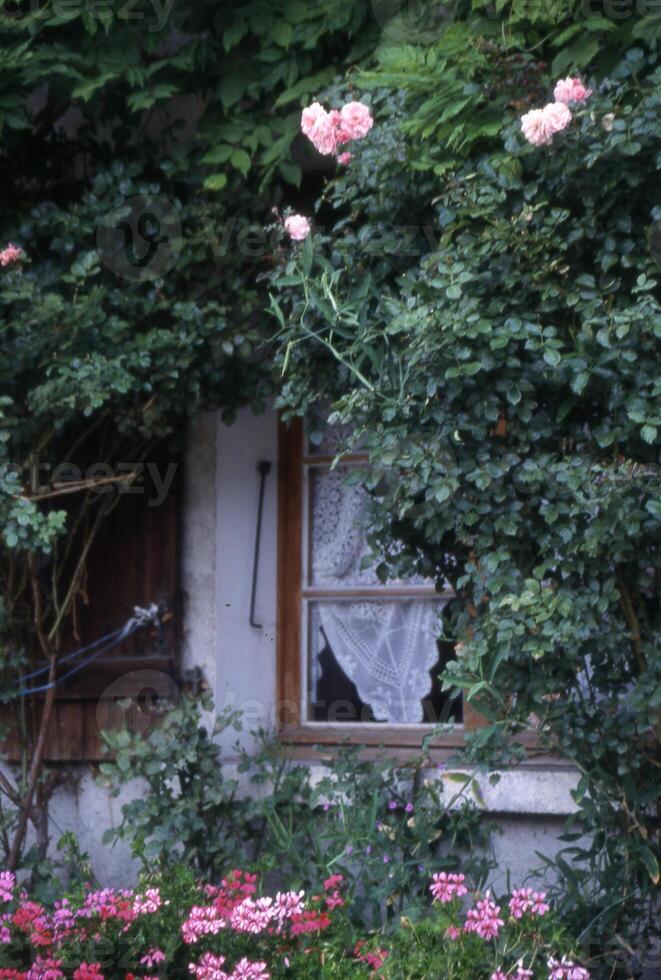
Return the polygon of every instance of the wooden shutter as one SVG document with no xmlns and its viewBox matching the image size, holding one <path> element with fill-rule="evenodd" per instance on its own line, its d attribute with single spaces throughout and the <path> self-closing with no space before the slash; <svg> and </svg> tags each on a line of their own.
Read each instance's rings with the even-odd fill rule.
<svg viewBox="0 0 661 980">
<path fill-rule="evenodd" d="M 58 686 L 44 756 L 46 761 L 91 761 L 103 759 L 99 729 L 126 726 L 138 731 L 145 727 L 144 700 L 163 693 L 174 684 L 175 665 L 178 579 L 178 480 L 176 476 L 166 498 L 159 506 L 150 506 L 151 493 L 125 494 L 106 519 L 92 547 L 87 565 L 85 589 L 86 601 L 78 601 L 76 616 L 77 639 L 71 639 L 69 649 L 78 649 L 120 628 L 132 616 L 135 605 L 145 607 L 155 602 L 167 610 L 161 627 L 147 626 Z M 31 698 L 24 705 L 24 724 L 36 731 L 40 712 L 40 698 Z M 17 757 L 16 737 L 11 735 L 2 754 L 11 759 Z M 108 697 L 114 693 L 128 700 L 130 708 Z"/>
</svg>

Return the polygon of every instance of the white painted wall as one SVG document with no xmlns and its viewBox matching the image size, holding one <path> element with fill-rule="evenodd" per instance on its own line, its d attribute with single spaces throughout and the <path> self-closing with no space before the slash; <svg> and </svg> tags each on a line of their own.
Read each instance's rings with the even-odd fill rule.
<svg viewBox="0 0 661 980">
<path fill-rule="evenodd" d="M 253 740 L 247 732 L 261 728 L 273 729 L 276 682 L 276 656 L 275 633 L 276 611 L 277 513 L 277 415 L 272 409 L 262 416 L 255 416 L 245 409 L 233 426 L 219 425 L 217 443 L 217 504 L 218 508 L 216 558 L 217 568 L 216 594 L 217 648 L 215 683 L 216 709 L 238 708 L 243 712 L 245 729 L 243 744 L 248 748 Z M 256 587 L 255 620 L 262 628 L 250 626 L 250 602 L 260 479 L 256 465 L 263 460 L 271 462 L 271 471 L 266 478 L 261 533 L 259 572 Z M 230 754 L 236 734 L 229 731 L 221 744 Z"/>
<path fill-rule="evenodd" d="M 272 727 L 276 691 L 275 662 L 277 488 L 277 419 L 273 409 L 256 418 L 246 409 L 229 428 L 215 414 L 203 417 L 190 429 L 184 489 L 182 558 L 183 616 L 182 656 L 184 668 L 201 667 L 218 709 L 230 706 L 244 711 L 243 746 L 251 746 L 250 728 Z M 556 849 L 564 818 L 575 809 L 570 794 L 577 777 L 570 768 L 556 763 L 549 767 L 538 761 L 505 774 L 497 785 L 481 780 L 482 794 L 490 818 L 498 822 L 504 832 L 492 839 L 502 878 L 509 867 L 514 885 L 522 882 L 530 869 L 540 864 L 535 851 L 550 853 Z M 122 799 L 113 800 L 104 788 L 98 786 L 89 767 L 71 767 L 72 786 L 58 790 L 52 808 L 53 841 L 66 828 L 77 832 L 83 848 L 90 852 L 102 883 L 120 885 L 132 881 L 135 871 L 126 848 L 107 849 L 100 844 L 103 831 L 120 820 Z M 261 630 L 249 625 L 249 605 L 259 486 L 257 463 L 266 458 L 273 463 L 266 485 L 256 611 Z M 228 732 L 222 745 L 224 757 L 232 760 L 237 733 Z M 443 779 L 442 770 L 429 774 Z"/>
</svg>

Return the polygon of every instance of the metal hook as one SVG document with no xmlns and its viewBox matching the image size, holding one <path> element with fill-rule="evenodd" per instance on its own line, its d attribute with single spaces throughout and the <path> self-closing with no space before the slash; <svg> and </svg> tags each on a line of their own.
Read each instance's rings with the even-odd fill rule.
<svg viewBox="0 0 661 980">
<path fill-rule="evenodd" d="M 262 629 L 262 624 L 255 621 L 255 607 L 260 551 L 261 532 L 265 486 L 266 479 L 271 469 L 271 462 L 267 460 L 263 460 L 257 463 L 257 470 L 260 476 L 260 485 L 257 518 L 255 540 L 251 594 L 250 607 L 250 615 L 249 622 L 252 627 Z"/>
</svg>

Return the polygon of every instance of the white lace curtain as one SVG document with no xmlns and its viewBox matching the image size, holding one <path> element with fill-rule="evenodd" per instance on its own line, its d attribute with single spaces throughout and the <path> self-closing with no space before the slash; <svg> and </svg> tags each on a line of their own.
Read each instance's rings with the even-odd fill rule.
<svg viewBox="0 0 661 980">
<path fill-rule="evenodd" d="M 314 663 L 327 643 L 342 669 L 355 685 L 362 701 L 370 706 L 376 719 L 394 724 L 420 723 L 423 719 L 422 700 L 430 693 L 432 681 L 430 672 L 438 659 L 439 614 L 448 599 L 383 597 L 376 599 L 336 599 L 315 603 L 312 619 Z M 343 588 L 371 587 L 380 584 L 373 568 L 361 569 L 361 560 L 368 550 L 360 522 L 368 499 L 362 487 L 345 485 L 346 470 L 312 470 L 311 519 L 312 552 L 311 585 L 341 592 Z M 421 580 L 407 580 L 404 584 L 432 584 Z"/>
</svg>

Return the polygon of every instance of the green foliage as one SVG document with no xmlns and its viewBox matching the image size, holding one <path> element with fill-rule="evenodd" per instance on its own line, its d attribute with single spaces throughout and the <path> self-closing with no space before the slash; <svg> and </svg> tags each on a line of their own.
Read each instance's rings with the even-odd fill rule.
<svg viewBox="0 0 661 980">
<path fill-rule="evenodd" d="M 65 9 L 37 3 L 25 10 L 0 11 L 0 44 L 3 54 L 0 70 L 0 118 L 4 142 L 10 154 L 38 170 L 53 170 L 53 161 L 30 156 L 40 147 L 67 153 L 68 146 L 58 146 L 60 121 L 71 105 L 81 117 L 77 148 L 111 158 L 147 160 L 157 170 L 173 162 L 181 172 L 208 153 L 204 170 L 208 175 L 224 173 L 233 187 L 240 187 L 250 166 L 253 181 L 270 180 L 278 169 L 285 180 L 297 180 L 301 172 L 288 160 L 290 143 L 298 131 L 297 101 L 313 96 L 329 81 L 341 60 L 353 63 L 372 49 L 379 35 L 367 1 L 338 0 L 311 6 L 295 0 L 279 3 L 245 0 L 231 4 L 215 1 L 196 6 L 115 0 L 110 5 L 74 4 Z"/>
<path fill-rule="evenodd" d="M 405 914 L 417 919 L 427 902 L 426 881 L 432 870 L 456 870 L 459 865 L 477 882 L 484 880 L 491 866 L 487 850 L 488 830 L 478 810 L 468 803 L 472 780 L 459 774 L 451 774 L 449 794 L 440 780 L 425 777 L 423 761 L 402 766 L 384 756 L 367 761 L 358 747 L 339 749 L 336 758 L 317 773 L 308 765 L 292 763 L 284 748 L 261 737 L 261 748 L 252 754 L 238 749 L 239 764 L 226 761 L 213 738 L 241 726 L 237 713 L 227 712 L 218 718 L 211 736 L 202 722 L 200 706 L 209 712 L 213 704 L 184 697 L 179 705 L 164 714 L 146 740 L 126 731 L 104 733 L 105 742 L 114 752 L 114 761 L 102 764 L 102 777 L 112 785 L 115 796 L 123 785 L 142 779 L 147 789 L 122 806 L 122 823 L 106 832 L 104 841 L 127 840 L 146 873 L 181 863 L 214 881 L 230 863 L 241 863 L 263 872 L 274 887 L 310 888 L 333 872 L 344 874 L 352 899 L 352 916 L 358 924 L 376 926 Z"/>
<path fill-rule="evenodd" d="M 404 918 L 388 947 L 388 955 L 383 968 L 383 977 L 395 979 L 405 977 L 409 980 L 431 980 L 432 976 L 450 980 L 491 977 L 499 968 L 506 976 L 516 976 L 517 965 L 531 971 L 531 980 L 546 980 L 549 976 L 548 959 L 560 960 L 562 954 L 576 964 L 581 961 L 580 952 L 576 952 L 570 933 L 553 913 L 538 918 L 525 914 L 517 921 L 507 912 L 507 897 L 497 899 L 504 924 L 495 942 L 485 940 L 474 934 L 460 934 L 454 939 L 448 939 L 447 928 L 461 929 L 465 919 L 460 901 L 456 900 L 437 909 L 435 914 L 417 923 Z"/>
<path fill-rule="evenodd" d="M 291 160 L 291 143 L 298 133 L 300 103 L 342 69 L 342 58 L 367 58 L 378 37 L 368 1 L 339 0 L 310 7 L 298 1 L 185 4 L 116 1 L 110 4 L 20 4 L 0 9 L 0 205 L 3 215 L 1 250 L 11 241 L 24 251 L 20 261 L 0 267 L 0 585 L 0 701 L 15 704 L 23 756 L 15 785 L 8 784 L 10 805 L 0 843 L 15 868 L 25 839 L 24 814 L 36 815 L 32 761 L 40 768 L 38 726 L 48 727 L 49 700 L 39 721 L 16 700 L 17 673 L 55 663 L 77 633 L 77 607 L 86 602 L 85 579 L 88 555 L 108 514 L 122 502 L 122 490 L 136 491 L 145 461 L 178 458 L 186 420 L 205 409 L 219 408 L 229 420 L 239 405 L 260 406 L 273 381 L 264 333 L 262 272 L 274 259 L 265 225 L 300 180 L 300 167 Z"/>
<path fill-rule="evenodd" d="M 532 148 L 520 134 L 519 114 L 549 99 L 535 88 L 502 117 L 502 136 L 483 131 L 451 168 L 427 168 L 426 156 L 446 151 L 425 128 L 425 108 L 400 92 L 381 87 L 373 96 L 374 128 L 347 170 L 326 190 L 320 209 L 325 229 L 294 251 L 275 281 L 271 307 L 280 331 L 284 405 L 320 429 L 328 419 L 349 425 L 368 450 L 370 466 L 363 476 L 374 497 L 372 521 L 374 550 L 384 558 L 383 572 L 418 572 L 452 584 L 459 599 L 453 606 L 456 659 L 446 671 L 445 686 L 462 689 L 492 723 L 467 741 L 469 759 L 493 764 L 515 734 L 532 727 L 545 745 L 575 762 L 581 775 L 575 829 L 593 836 L 571 845 L 555 866 L 562 876 L 564 910 L 602 952 L 654 930 L 661 853 L 658 822 L 660 657 L 658 643 L 659 393 L 658 212 L 655 208 L 658 161 L 659 75 L 653 46 L 630 48 L 584 106 L 574 106 L 572 124 L 546 148 Z M 424 142 L 411 149 L 404 137 L 413 130 Z M 507 52 L 493 59 L 495 85 Z M 477 93 L 463 113 L 480 111 Z"/>
<path fill-rule="evenodd" d="M 358 73 L 357 82 L 362 90 L 398 92 L 406 111 L 399 129 L 401 145 L 405 148 L 411 168 L 432 171 L 439 176 L 460 163 L 475 149 L 498 138 L 506 111 L 524 106 L 536 96 L 543 101 L 549 79 L 576 71 L 598 77 L 613 71 L 627 47 L 633 47 L 639 39 L 650 41 L 655 35 L 654 18 L 644 16 L 645 7 L 633 4 L 593 5 L 577 0 L 560 0 L 546 4 L 517 0 L 459 0 L 443 8 L 444 18 L 434 29 L 432 4 L 418 7 L 421 32 L 408 44 L 385 26 L 384 37 L 376 52 L 375 66 Z"/>
</svg>

